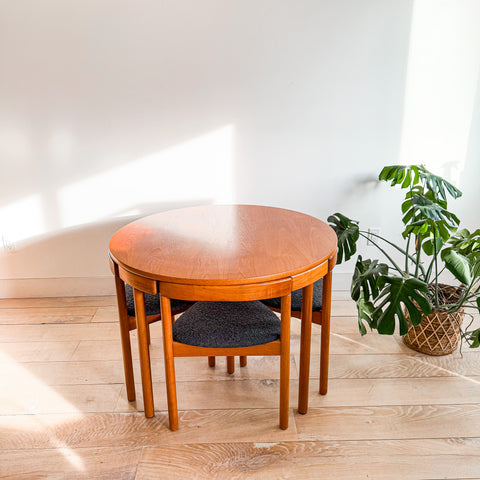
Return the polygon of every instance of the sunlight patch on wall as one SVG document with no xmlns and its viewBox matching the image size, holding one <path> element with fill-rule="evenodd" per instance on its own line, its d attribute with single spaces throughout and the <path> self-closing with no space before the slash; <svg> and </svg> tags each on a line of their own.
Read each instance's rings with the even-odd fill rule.
<svg viewBox="0 0 480 480">
<path fill-rule="evenodd" d="M 0 233 L 6 249 L 7 244 L 16 242 L 45 232 L 45 224 L 42 200 L 40 194 L 34 194 L 0 208 Z"/>
<path fill-rule="evenodd" d="M 233 127 L 229 125 L 220 129 L 171 148 L 147 156 L 65 187 L 61 188 L 58 193 L 58 203 L 63 228 L 99 220 L 103 218 L 141 213 L 143 208 L 156 204 L 210 199 L 214 203 L 231 203 L 233 199 L 232 154 L 232 141 Z"/>
<path fill-rule="evenodd" d="M 465 164 L 480 67 L 480 2 L 476 0 L 415 0 L 413 14 L 406 86 L 404 118 L 400 156 L 401 163 L 406 164 L 424 163 L 429 168 L 457 183 Z"/>
<path fill-rule="evenodd" d="M 104 218 L 142 213 L 150 205 L 170 204 L 174 202 L 193 201 L 216 203 L 232 203 L 234 199 L 232 153 L 233 126 L 229 125 L 222 128 L 168 149 L 144 157 L 73 184 L 61 188 L 58 193 L 58 204 L 63 228 L 97 221 Z"/>
</svg>

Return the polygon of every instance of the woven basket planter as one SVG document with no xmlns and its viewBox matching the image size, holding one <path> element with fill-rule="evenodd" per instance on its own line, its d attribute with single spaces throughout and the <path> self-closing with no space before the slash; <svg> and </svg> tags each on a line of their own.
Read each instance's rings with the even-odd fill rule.
<svg viewBox="0 0 480 480">
<path fill-rule="evenodd" d="M 406 345 L 416 351 L 426 354 L 436 356 L 448 355 L 456 350 L 461 339 L 461 329 L 464 313 L 464 309 L 459 309 L 457 312 L 450 314 L 440 311 L 435 311 L 427 316 L 423 316 L 420 325 L 414 326 L 409 322 L 408 332 L 403 336 L 403 340 Z M 408 320 L 408 312 L 405 313 Z"/>
</svg>

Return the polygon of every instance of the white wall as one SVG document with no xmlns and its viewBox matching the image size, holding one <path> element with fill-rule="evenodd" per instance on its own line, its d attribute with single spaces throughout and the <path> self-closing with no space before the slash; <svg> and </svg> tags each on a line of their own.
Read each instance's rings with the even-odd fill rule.
<svg viewBox="0 0 480 480">
<path fill-rule="evenodd" d="M 465 190 L 466 201 L 458 201 L 458 211 L 470 226 L 479 225 L 477 180 L 479 176 L 480 130 L 479 69 L 480 47 L 480 3 L 473 0 L 342 0 L 334 2 L 326 0 L 203 0 L 127 1 L 99 0 L 19 0 L 0 3 L 0 233 L 7 247 L 14 243 L 16 253 L 0 253 L 0 296 L 68 295 L 112 292 L 113 287 L 106 259 L 109 238 L 117 228 L 140 215 L 187 205 L 230 202 L 264 204 L 299 210 L 323 218 L 338 210 L 397 236 L 400 229 L 397 201 L 402 195 L 372 181 L 385 164 L 420 160 L 448 175 Z M 353 270 L 352 264 L 337 267 L 338 287 L 346 285 L 341 273 Z"/>
</svg>

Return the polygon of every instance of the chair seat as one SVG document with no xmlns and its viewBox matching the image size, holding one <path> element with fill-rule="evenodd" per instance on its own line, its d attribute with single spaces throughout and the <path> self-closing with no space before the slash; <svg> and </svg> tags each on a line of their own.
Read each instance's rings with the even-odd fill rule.
<svg viewBox="0 0 480 480">
<path fill-rule="evenodd" d="M 154 295 L 146 293 L 144 294 L 145 302 L 146 316 L 157 315 L 161 314 L 160 305 L 160 300 L 158 294 Z M 131 286 L 125 283 L 126 295 L 127 311 L 129 316 L 135 316 L 135 310 L 134 301 L 133 290 Z M 171 302 L 172 315 L 187 308 L 194 303 L 180 300 L 176 300 L 172 299 Z"/>
<path fill-rule="evenodd" d="M 245 347 L 264 344 L 280 339 L 280 320 L 270 309 L 257 300 L 248 302 L 198 302 L 181 315 L 173 325 L 173 337 L 174 341 L 190 345 L 211 348 L 228 348 Z"/>
<path fill-rule="evenodd" d="M 322 299 L 323 279 L 320 279 L 313 284 L 313 296 L 312 311 L 321 311 L 322 307 Z M 292 292 L 291 297 L 291 311 L 301 311 L 302 301 L 302 288 Z M 281 306 L 280 303 L 280 298 L 274 298 L 270 299 L 262 300 L 262 303 L 268 306 L 279 310 Z"/>
</svg>

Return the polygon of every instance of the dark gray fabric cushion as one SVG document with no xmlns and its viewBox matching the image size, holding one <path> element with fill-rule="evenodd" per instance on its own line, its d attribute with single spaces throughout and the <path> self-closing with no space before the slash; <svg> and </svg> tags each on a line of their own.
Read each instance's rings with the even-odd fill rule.
<svg viewBox="0 0 480 480">
<path fill-rule="evenodd" d="M 161 313 L 160 308 L 160 303 L 159 294 L 155 295 L 144 293 L 145 299 L 146 316 L 157 315 Z M 129 316 L 135 316 L 135 312 L 133 290 L 130 285 L 125 284 L 126 292 L 127 310 Z M 172 299 L 171 302 L 171 309 L 173 314 L 186 308 L 194 303 L 185 301 Z"/>
<path fill-rule="evenodd" d="M 320 311 L 322 307 L 322 296 L 323 278 L 314 283 L 313 290 L 313 311 Z M 291 297 L 291 311 L 301 311 L 302 299 L 302 289 L 298 289 L 300 290 L 293 291 Z M 280 309 L 281 305 L 280 298 L 274 298 L 270 299 L 262 300 L 263 303 L 268 306 L 273 308 Z"/>
<path fill-rule="evenodd" d="M 249 302 L 198 302 L 181 315 L 173 326 L 173 339 L 178 342 L 190 345 L 213 348 L 225 348 L 244 347 L 268 343 L 280 339 L 280 320 L 275 314 L 259 301 Z"/>
</svg>

